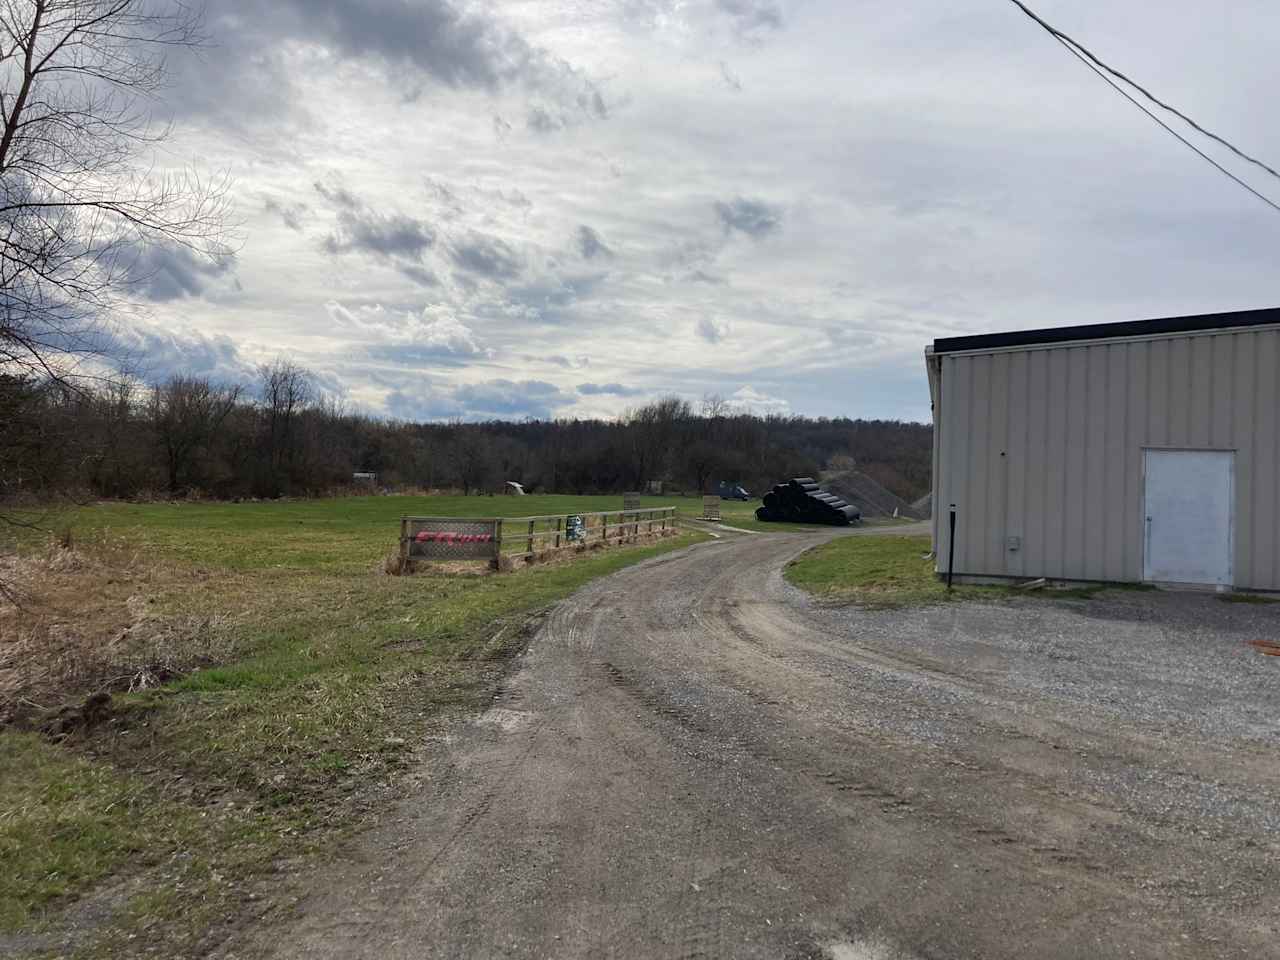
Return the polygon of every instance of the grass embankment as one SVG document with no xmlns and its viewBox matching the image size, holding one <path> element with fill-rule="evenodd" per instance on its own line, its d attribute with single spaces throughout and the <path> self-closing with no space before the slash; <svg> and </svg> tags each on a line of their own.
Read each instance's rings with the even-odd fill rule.
<svg viewBox="0 0 1280 960">
<path fill-rule="evenodd" d="M 931 542 L 928 536 L 885 536 L 851 536 L 833 540 L 803 554 L 786 567 L 785 576 L 789 582 L 825 599 L 856 603 L 866 606 L 885 607 L 941 601 L 947 598 L 945 584 L 939 582 L 934 574 L 934 561 L 930 558 Z"/>
<path fill-rule="evenodd" d="M 789 582 L 823 599 L 875 608 L 896 607 L 974 598 L 1003 599 L 1016 596 L 1064 599 L 1087 599 L 1107 589 L 1151 589 L 1143 585 L 1108 585 L 1098 584 L 1024 591 L 1012 585 L 956 585 L 951 593 L 935 573 L 935 561 L 930 557 L 931 541 L 928 536 L 853 536 L 836 539 L 806 552 L 787 566 L 785 576 Z"/>
<path fill-rule="evenodd" d="M 62 518 L 75 530 L 77 563 L 48 565 L 32 588 L 54 597 L 51 603 L 0 623 L 0 654 L 8 641 L 61 637 L 78 630 L 125 666 L 111 688 L 132 682 L 149 688 L 113 696 L 108 719 L 57 742 L 38 732 L 0 731 L 0 956 L 49 951 L 77 911 L 96 918 L 74 948 L 84 956 L 185 955 L 211 926 L 263 910 L 275 885 L 263 882 L 279 859 L 314 854 L 386 796 L 432 725 L 446 715 L 480 709 L 488 699 L 530 616 L 594 578 L 689 541 L 688 537 L 648 547 L 620 548 L 502 575 L 380 575 L 381 558 L 394 549 L 400 514 L 517 515 L 617 508 L 619 498 L 370 498 L 292 503 L 101 505 Z M 83 682 L 77 697 L 93 689 L 88 672 L 59 674 Z M 95 908 L 79 911 L 73 901 L 87 896 Z"/>
</svg>

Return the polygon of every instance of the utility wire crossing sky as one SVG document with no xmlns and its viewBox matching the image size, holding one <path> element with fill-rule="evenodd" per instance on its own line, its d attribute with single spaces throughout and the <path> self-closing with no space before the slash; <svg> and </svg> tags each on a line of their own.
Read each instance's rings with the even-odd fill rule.
<svg viewBox="0 0 1280 960">
<path fill-rule="evenodd" d="M 1238 157 L 1261 169 L 1276 179 L 1280 179 L 1280 173 L 1271 166 L 1241 150 L 1224 138 L 1206 129 L 1181 111 L 1156 97 L 1147 89 L 1100 59 L 1082 44 L 1050 25 L 1019 0 L 1008 0 L 1045 30 L 1105 81 L 1171 134 L 1222 173 L 1279 212 L 1280 206 L 1228 170 L 1157 117 L 1126 90 L 1115 83 L 1107 74 L 1122 81 L 1149 101 L 1183 121 L 1197 132 L 1225 147 Z"/>
</svg>

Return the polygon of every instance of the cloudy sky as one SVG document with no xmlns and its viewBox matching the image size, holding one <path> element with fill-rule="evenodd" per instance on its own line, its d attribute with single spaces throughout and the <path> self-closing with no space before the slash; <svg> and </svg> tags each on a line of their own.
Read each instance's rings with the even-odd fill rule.
<svg viewBox="0 0 1280 960">
<path fill-rule="evenodd" d="M 760 412 L 928 419 L 922 350 L 935 336 L 1275 305 L 1280 217 L 1170 139 L 1004 0 L 945 0 L 900 4 L 854 0 L 562 0 L 492 3 L 449 0 L 209 0 L 210 49 L 173 63 L 175 81 L 162 108 L 178 125 L 161 162 L 232 172 L 242 240 L 233 259 L 213 266 L 172 251 L 154 250 L 145 289 L 150 318 L 130 335 L 155 376 L 175 370 L 246 379 L 255 364 L 282 354 L 311 368 L 353 407 L 400 418 L 610 416 L 659 394 L 719 395 Z M 1038 0 L 1046 18 L 1246 150 L 1280 160 L 1280 117 L 1274 109 L 1277 4 L 1251 0 L 1215 5 L 1187 0 Z M 1234 164 L 1277 196 L 1280 184 Z"/>
</svg>

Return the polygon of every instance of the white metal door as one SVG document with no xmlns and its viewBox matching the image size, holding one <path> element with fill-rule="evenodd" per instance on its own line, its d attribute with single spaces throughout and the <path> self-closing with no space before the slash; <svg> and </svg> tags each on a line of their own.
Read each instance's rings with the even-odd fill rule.
<svg viewBox="0 0 1280 960">
<path fill-rule="evenodd" d="M 1145 526 L 1144 577 L 1145 581 L 1230 586 L 1232 582 L 1233 500 L 1234 452 L 1148 449 L 1145 453 Z"/>
</svg>

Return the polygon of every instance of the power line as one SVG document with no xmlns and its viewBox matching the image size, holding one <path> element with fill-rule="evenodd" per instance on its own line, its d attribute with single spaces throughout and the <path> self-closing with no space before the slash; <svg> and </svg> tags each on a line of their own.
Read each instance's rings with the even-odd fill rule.
<svg viewBox="0 0 1280 960">
<path fill-rule="evenodd" d="M 1280 205 L 1272 200 L 1226 168 L 1166 123 L 1081 54 L 1068 45 L 1067 49 L 1117 91 L 1156 123 L 1222 173 L 1262 201 L 1280 212 Z"/>
<path fill-rule="evenodd" d="M 1200 133 L 1220 143 L 1241 158 L 1259 167 L 1280 180 L 1280 172 L 1264 162 L 1244 152 L 1222 137 L 1206 129 L 1189 116 L 1170 104 L 1158 98 L 1147 89 L 1122 72 L 1108 65 L 1090 50 L 1078 41 L 1054 27 L 1029 8 L 1020 0 L 1010 0 L 1029 17 L 1062 43 L 1074 48 L 1103 70 L 1139 91 L 1143 96 L 1163 109 L 1173 114 Z"/>
<path fill-rule="evenodd" d="M 1280 171 L 1241 150 L 1222 137 L 1206 129 L 1184 113 L 1153 95 L 1145 88 L 1103 61 L 1076 40 L 1051 25 L 1029 8 L 1020 0 L 1009 0 L 1095 73 L 1156 123 L 1224 175 L 1279 212 L 1280 206 L 1219 163 L 1160 118 L 1112 78 L 1118 78 L 1138 91 L 1153 103 L 1178 117 L 1197 131 L 1228 148 L 1231 152 L 1280 180 Z"/>
</svg>

